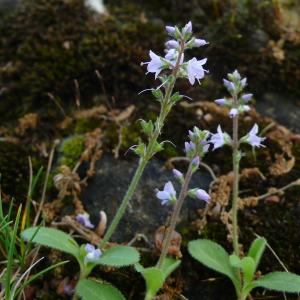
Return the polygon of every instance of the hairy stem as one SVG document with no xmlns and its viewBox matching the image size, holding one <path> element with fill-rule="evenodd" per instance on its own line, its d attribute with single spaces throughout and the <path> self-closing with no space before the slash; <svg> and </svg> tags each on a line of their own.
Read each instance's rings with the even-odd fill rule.
<svg viewBox="0 0 300 300">
<path fill-rule="evenodd" d="M 166 236 L 163 242 L 163 245 L 160 257 L 159 258 L 157 265 L 158 268 L 161 268 L 165 259 L 167 255 L 171 240 L 173 231 L 174 231 L 177 223 L 180 212 L 181 209 L 185 198 L 187 194 L 188 188 L 193 172 L 192 161 L 191 161 L 181 189 L 178 199 L 175 204 L 173 212 L 171 217 L 170 224 L 169 228 L 166 231 Z"/>
<path fill-rule="evenodd" d="M 111 237 L 117 228 L 118 225 L 125 212 L 128 205 L 135 192 L 144 170 L 148 162 L 155 153 L 155 147 L 157 143 L 157 140 L 160 135 L 166 118 L 173 104 L 169 102 L 171 98 L 177 76 L 184 51 L 184 41 L 182 41 L 180 47 L 179 54 L 174 68 L 171 75 L 172 79 L 167 86 L 164 98 L 162 101 L 160 113 L 156 123 L 155 129 L 152 135 L 149 139 L 149 142 L 146 149 L 146 152 L 140 159 L 138 167 L 123 199 L 120 206 L 107 231 L 103 239 L 100 244 L 100 247 L 104 247 Z"/>
<path fill-rule="evenodd" d="M 238 257 L 239 255 L 238 230 L 238 205 L 239 183 L 239 169 L 240 155 L 239 151 L 238 128 L 238 115 L 237 115 L 233 117 L 233 141 L 232 145 L 233 151 L 233 158 L 232 156 L 233 164 L 233 171 L 234 177 L 233 182 L 232 215 L 232 235 L 234 252 Z M 235 95 L 234 100 L 234 101 L 237 106 L 237 98 Z"/>
</svg>

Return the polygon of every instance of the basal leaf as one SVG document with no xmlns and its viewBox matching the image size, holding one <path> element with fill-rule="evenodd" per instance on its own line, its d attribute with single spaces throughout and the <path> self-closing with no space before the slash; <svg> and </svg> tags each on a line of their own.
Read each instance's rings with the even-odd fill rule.
<svg viewBox="0 0 300 300">
<path fill-rule="evenodd" d="M 59 250 L 70 254 L 78 258 L 79 252 L 79 247 L 75 240 L 71 236 L 67 234 L 62 231 L 56 229 L 44 227 L 32 227 L 23 231 L 21 235 L 24 240 L 28 241 Z"/>
<path fill-rule="evenodd" d="M 237 289 L 240 287 L 240 283 L 237 274 L 231 266 L 229 260 L 229 256 L 223 247 L 214 242 L 209 240 L 202 239 L 200 240 L 196 240 L 189 242 L 188 246 L 188 250 L 191 256 L 207 267 L 210 268 L 227 276 L 231 279 Z"/>
<path fill-rule="evenodd" d="M 267 243 L 266 239 L 259 237 L 254 240 L 251 245 L 247 255 L 248 256 L 253 258 L 255 263 L 255 269 L 257 269 L 258 265 L 263 254 Z"/>
<path fill-rule="evenodd" d="M 112 285 L 104 283 L 98 283 L 98 282 L 86 279 L 82 279 L 84 280 L 80 280 L 76 287 L 76 292 L 82 299 L 83 300 L 126 300 L 125 298 L 122 294 L 117 288 Z"/>
<path fill-rule="evenodd" d="M 138 262 L 140 257 L 139 253 L 135 248 L 127 246 L 115 246 L 105 251 L 101 257 L 96 261 L 95 260 L 95 264 L 97 264 L 116 267 L 121 267 L 125 266 L 132 265 Z"/>
<path fill-rule="evenodd" d="M 161 268 L 164 274 L 165 278 L 165 279 L 179 266 L 181 262 L 180 260 L 169 257 L 166 257 L 163 264 L 162 264 Z"/>
<path fill-rule="evenodd" d="M 267 289 L 279 291 L 284 292 L 295 293 L 299 293 L 300 291 L 300 276 L 289 272 L 274 272 L 267 274 L 255 281 L 254 284 L 257 287 L 262 287 Z"/>
<path fill-rule="evenodd" d="M 246 283 L 250 283 L 252 281 L 255 271 L 255 263 L 253 258 L 251 257 L 244 257 L 241 261 L 241 266 L 244 276 L 244 280 Z"/>
<path fill-rule="evenodd" d="M 153 298 L 159 290 L 163 285 L 165 278 L 165 276 L 162 270 L 158 268 L 154 267 L 149 267 L 151 268 L 145 268 L 141 273 L 144 278 L 146 283 L 147 293 L 147 294 L 152 296 Z"/>
</svg>

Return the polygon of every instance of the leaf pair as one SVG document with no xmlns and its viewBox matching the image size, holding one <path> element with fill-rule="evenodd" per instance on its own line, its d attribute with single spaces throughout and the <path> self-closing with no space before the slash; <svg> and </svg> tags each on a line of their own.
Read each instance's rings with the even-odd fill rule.
<svg viewBox="0 0 300 300">
<path fill-rule="evenodd" d="M 138 264 L 135 265 L 136 269 L 143 277 L 146 283 L 146 298 L 144 299 L 152 299 L 163 285 L 166 279 L 180 264 L 180 260 L 176 260 L 172 258 L 167 257 L 160 268 L 156 267 L 154 267 L 144 268 L 142 265 Z"/>
<path fill-rule="evenodd" d="M 190 255 L 204 265 L 216 271 L 225 275 L 230 278 L 234 285 L 239 299 L 246 299 L 251 290 L 258 287 L 284 292 L 296 293 L 300 292 L 300 276 L 287 272 L 275 272 L 267 274 L 256 280 L 254 280 L 254 275 L 256 271 L 267 243 L 264 238 L 256 238 L 252 244 L 246 257 L 242 259 L 235 255 L 230 256 L 223 247 L 212 241 L 203 239 L 204 240 L 196 240 L 189 243 L 188 248 Z"/>
<path fill-rule="evenodd" d="M 76 258 L 80 266 L 81 276 L 82 277 L 86 278 L 95 266 L 100 265 L 115 267 L 122 267 L 136 264 L 139 260 L 139 253 L 134 248 L 127 246 L 115 246 L 107 250 L 96 260 L 85 265 L 84 262 L 84 254 L 82 254 L 81 248 L 75 240 L 69 235 L 59 230 L 51 228 L 41 227 L 32 227 L 22 232 L 22 239 L 45 246 L 53 248 L 72 255 Z M 76 286 L 76 292 L 81 296 L 83 300 L 126 300 L 119 290 L 110 284 L 106 283 L 101 283 L 86 279 L 81 279 Z"/>
</svg>

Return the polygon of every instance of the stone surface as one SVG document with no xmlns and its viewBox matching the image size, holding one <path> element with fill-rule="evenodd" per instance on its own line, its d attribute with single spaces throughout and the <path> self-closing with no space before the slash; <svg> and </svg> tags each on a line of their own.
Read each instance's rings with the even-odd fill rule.
<svg viewBox="0 0 300 300">
<path fill-rule="evenodd" d="M 155 188 L 162 189 L 165 183 L 169 180 L 175 183 L 171 171 L 164 168 L 163 162 L 153 159 L 146 168 L 141 181 L 124 217 L 121 222 L 117 231 L 113 236 L 112 240 L 119 241 L 128 241 L 134 237 L 136 233 L 143 233 L 152 241 L 154 233 L 159 226 L 164 225 L 168 216 L 172 210 L 170 206 L 162 206 L 159 201 L 155 196 Z M 92 220 L 97 223 L 100 210 L 104 210 L 107 214 L 108 218 L 108 223 L 110 223 L 117 210 L 118 207 L 137 166 L 137 160 L 132 161 L 128 160 L 115 159 L 111 156 L 106 155 L 98 162 L 96 175 L 90 180 L 88 186 L 83 192 L 82 197 L 86 210 L 90 213 Z M 195 219 L 197 210 L 205 205 L 203 202 L 193 199 L 186 199 L 181 215 L 181 222 L 188 222 Z M 198 187 L 207 189 L 211 178 L 207 171 L 202 169 L 195 174 L 190 187 Z M 174 184 L 178 194 L 179 192 L 179 184 Z"/>
</svg>

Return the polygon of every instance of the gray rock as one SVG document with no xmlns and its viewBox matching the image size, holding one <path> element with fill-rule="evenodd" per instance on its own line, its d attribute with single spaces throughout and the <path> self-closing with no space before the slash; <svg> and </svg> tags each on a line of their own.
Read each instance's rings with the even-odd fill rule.
<svg viewBox="0 0 300 300">
<path fill-rule="evenodd" d="M 257 109 L 262 115 L 274 118 L 278 123 L 288 127 L 291 131 L 296 133 L 300 133 L 300 124 L 299 122 L 300 118 L 300 114 L 299 103 L 297 103 L 296 99 L 292 99 L 290 96 L 282 95 L 270 92 L 265 94 L 259 99 L 255 105 Z"/>
<path fill-rule="evenodd" d="M 165 223 L 168 216 L 173 209 L 169 206 L 162 206 L 159 201 L 155 196 L 155 188 L 162 189 L 165 183 L 169 180 L 175 183 L 173 176 L 171 171 L 164 168 L 163 162 L 153 159 L 146 168 L 141 181 L 133 198 L 117 230 L 113 236 L 112 240 L 117 241 L 128 241 L 134 237 L 136 233 L 143 233 L 152 241 L 156 229 Z M 95 175 L 89 182 L 87 187 L 82 194 L 82 199 L 86 209 L 91 216 L 92 221 L 97 224 L 100 210 L 104 210 L 108 217 L 108 223 L 110 223 L 117 210 L 122 198 L 124 195 L 137 166 L 137 160 L 132 161 L 126 160 L 116 160 L 111 156 L 106 155 L 97 163 L 97 171 Z M 203 202 L 193 199 L 186 199 L 181 215 L 181 222 L 189 222 L 196 219 L 197 208 L 198 209 L 204 206 Z M 211 178 L 208 172 L 202 169 L 195 174 L 192 180 L 190 187 L 197 187 L 207 189 Z M 178 193 L 180 188 L 178 184 L 174 184 Z"/>
</svg>

